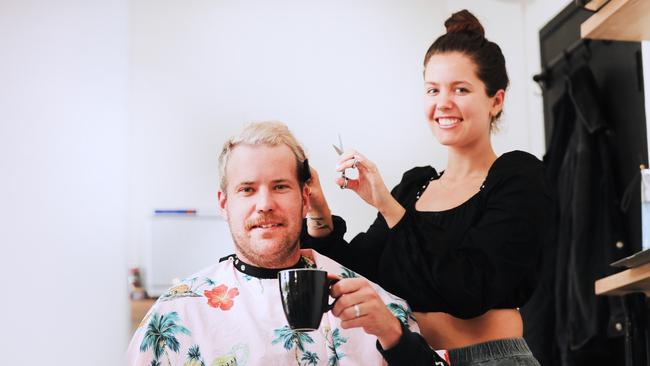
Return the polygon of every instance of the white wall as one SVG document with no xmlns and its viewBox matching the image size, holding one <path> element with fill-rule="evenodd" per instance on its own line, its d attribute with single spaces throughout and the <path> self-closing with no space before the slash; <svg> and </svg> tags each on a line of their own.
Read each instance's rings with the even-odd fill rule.
<svg viewBox="0 0 650 366">
<path fill-rule="evenodd" d="M 378 163 L 388 185 L 396 185 L 404 170 L 416 165 L 431 164 L 444 169 L 445 153 L 436 143 L 426 126 L 422 104 L 422 58 L 430 43 L 444 31 L 443 22 L 452 12 L 466 7 L 474 12 L 485 26 L 487 37 L 499 43 L 504 51 L 511 80 L 500 132 L 494 136 L 495 149 L 500 153 L 514 149 L 523 149 L 541 157 L 544 152 L 541 95 L 531 76 L 539 71 L 538 29 L 563 7 L 547 1 L 410 0 L 406 2 L 364 0 L 352 2 L 340 0 L 314 3 L 287 0 L 234 2 L 201 0 L 191 2 L 134 0 L 131 9 L 131 153 L 129 227 L 129 264 L 141 266 L 148 217 L 154 208 L 185 207 L 216 211 L 217 173 L 217 155 L 222 142 L 248 121 L 274 119 L 285 121 L 307 148 L 313 165 L 319 169 L 326 193 L 334 212 L 346 218 L 350 235 L 365 230 L 375 212 L 348 191 L 341 191 L 332 182 L 336 176 L 333 167 L 336 157 L 331 146 L 340 131 L 347 146 L 354 146 Z"/>
<path fill-rule="evenodd" d="M 118 365 L 122 364 L 128 329 L 125 258 L 126 208 L 126 100 L 128 7 L 126 0 L 106 2 L 90 1 L 61 1 L 54 3 L 24 0 L 12 1 L 3 0 L 0 4 L 0 200 L 0 245 L 2 249 L 2 300 L 0 306 L 2 317 L 2 364 L 33 365 Z"/>
</svg>

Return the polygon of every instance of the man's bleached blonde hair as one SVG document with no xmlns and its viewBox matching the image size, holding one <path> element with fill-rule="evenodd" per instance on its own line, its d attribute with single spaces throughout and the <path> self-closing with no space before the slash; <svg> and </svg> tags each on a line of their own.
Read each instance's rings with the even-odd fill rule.
<svg viewBox="0 0 650 366">
<path fill-rule="evenodd" d="M 304 149 L 284 123 L 277 121 L 252 122 L 246 126 L 239 134 L 232 137 L 225 142 L 219 157 L 220 189 L 225 195 L 227 184 L 227 178 L 226 169 L 231 153 L 236 146 L 242 144 L 254 146 L 261 145 L 277 146 L 281 144 L 287 145 L 293 153 L 296 159 L 296 170 L 301 188 L 304 184 L 304 180 L 300 178 L 303 169 L 305 160 L 307 159 Z"/>
</svg>

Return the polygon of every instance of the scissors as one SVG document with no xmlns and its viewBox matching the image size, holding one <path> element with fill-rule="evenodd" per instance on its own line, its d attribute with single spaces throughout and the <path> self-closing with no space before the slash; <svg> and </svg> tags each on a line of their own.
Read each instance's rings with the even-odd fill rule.
<svg viewBox="0 0 650 366">
<path fill-rule="evenodd" d="M 339 132 L 338 137 L 339 146 L 332 144 L 332 145 L 336 152 L 339 156 L 343 154 L 344 151 L 341 136 Z M 341 190 L 347 188 L 348 183 L 348 179 L 345 174 L 345 169 L 344 169 L 341 174 L 341 178 L 342 177 L 344 181 L 343 185 L 340 186 Z"/>
</svg>

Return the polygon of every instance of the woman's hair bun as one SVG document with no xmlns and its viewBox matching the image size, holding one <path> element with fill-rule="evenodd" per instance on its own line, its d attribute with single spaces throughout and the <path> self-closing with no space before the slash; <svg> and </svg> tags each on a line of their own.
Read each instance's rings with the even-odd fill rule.
<svg viewBox="0 0 650 366">
<path fill-rule="evenodd" d="M 476 34 L 484 37 L 485 33 L 483 27 L 475 16 L 467 10 L 462 10 L 452 14 L 450 18 L 446 20 L 444 24 L 447 30 L 447 34 L 454 33 L 463 33 Z"/>
</svg>

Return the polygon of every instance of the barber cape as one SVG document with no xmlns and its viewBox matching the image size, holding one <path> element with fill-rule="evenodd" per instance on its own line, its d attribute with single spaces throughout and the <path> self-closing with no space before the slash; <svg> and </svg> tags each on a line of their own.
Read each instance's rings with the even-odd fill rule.
<svg viewBox="0 0 650 366">
<path fill-rule="evenodd" d="M 341 328 L 339 319 L 328 312 L 323 315 L 319 330 L 310 332 L 293 331 L 289 328 L 282 308 L 278 280 L 257 278 L 239 271 L 233 259 L 229 258 L 194 275 L 175 286 L 158 299 L 137 328 L 130 344 L 127 354 L 129 365 L 206 365 L 210 366 L 329 365 L 386 365 L 376 346 L 376 337 L 365 333 L 362 328 L 345 329 Z M 308 266 L 337 274 L 344 278 L 360 276 L 314 250 L 304 249 L 301 253 Z M 372 284 L 393 314 L 413 331 L 420 331 L 405 301 Z"/>
</svg>

